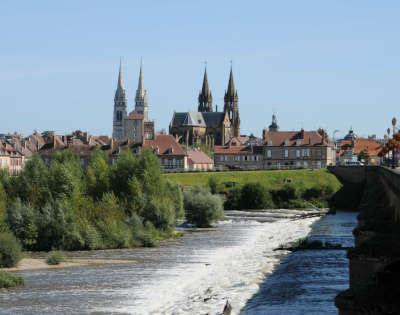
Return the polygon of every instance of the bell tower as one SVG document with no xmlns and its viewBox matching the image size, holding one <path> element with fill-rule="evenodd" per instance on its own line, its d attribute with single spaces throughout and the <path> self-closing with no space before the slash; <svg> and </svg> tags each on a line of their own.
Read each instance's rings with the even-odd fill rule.
<svg viewBox="0 0 400 315">
<path fill-rule="evenodd" d="M 229 78 L 228 87 L 225 93 L 224 100 L 224 112 L 228 113 L 229 119 L 231 123 L 232 129 L 232 137 L 236 137 L 240 136 L 240 121 L 238 103 L 238 96 L 237 91 L 235 87 L 233 76 L 232 66 L 231 66 Z"/>
<path fill-rule="evenodd" d="M 122 65 L 120 60 L 117 88 L 115 94 L 114 100 L 113 123 L 113 130 L 112 137 L 118 140 L 124 139 L 124 121 L 127 116 L 127 102 L 123 79 Z"/>
</svg>

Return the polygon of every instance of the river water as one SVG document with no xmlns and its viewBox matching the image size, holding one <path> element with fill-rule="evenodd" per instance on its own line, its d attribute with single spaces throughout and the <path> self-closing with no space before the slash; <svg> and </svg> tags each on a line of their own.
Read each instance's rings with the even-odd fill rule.
<svg viewBox="0 0 400 315">
<path fill-rule="evenodd" d="M 355 214 L 341 213 L 320 218 L 303 216 L 312 212 L 291 210 L 271 210 L 260 212 L 226 211 L 226 220 L 220 222 L 214 229 L 188 230 L 181 239 L 164 242 L 161 247 L 72 253 L 75 258 L 88 258 L 130 260 L 125 264 L 88 266 L 20 272 L 27 284 L 22 288 L 0 294 L 0 314 L 220 314 L 227 300 L 233 305 L 233 314 L 337 314 L 332 301 L 337 292 L 348 287 L 347 262 L 344 251 L 313 251 L 290 253 L 272 250 L 280 245 L 311 233 L 312 237 L 338 242 L 348 246 L 352 245 L 351 231 L 356 223 Z"/>
</svg>

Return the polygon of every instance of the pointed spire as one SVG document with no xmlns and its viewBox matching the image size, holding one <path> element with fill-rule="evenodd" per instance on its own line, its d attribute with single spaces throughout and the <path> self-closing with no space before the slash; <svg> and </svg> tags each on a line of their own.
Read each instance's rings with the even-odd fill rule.
<svg viewBox="0 0 400 315">
<path fill-rule="evenodd" d="M 198 103 L 199 101 L 198 110 L 200 112 L 211 112 L 213 111 L 212 106 L 212 95 L 209 87 L 207 73 L 207 69 L 205 65 L 202 88 L 200 93 L 198 97 Z"/>
<path fill-rule="evenodd" d="M 231 64 L 229 79 L 227 91 L 227 95 L 234 96 L 236 95 L 236 91 L 234 82 L 233 75 L 232 65 Z"/>
<path fill-rule="evenodd" d="M 140 91 L 142 95 L 142 92 L 144 93 L 144 85 L 142 69 L 143 64 L 142 63 L 142 59 L 141 57 L 140 66 L 139 78 L 138 85 L 138 91 Z"/>
<path fill-rule="evenodd" d="M 117 89 L 124 89 L 123 70 L 122 72 L 122 58 L 120 58 L 119 70 L 118 81 Z"/>
<path fill-rule="evenodd" d="M 203 81 L 202 89 L 202 93 L 204 96 L 208 96 L 210 90 L 209 89 L 207 74 L 207 69 L 205 66 Z"/>
</svg>

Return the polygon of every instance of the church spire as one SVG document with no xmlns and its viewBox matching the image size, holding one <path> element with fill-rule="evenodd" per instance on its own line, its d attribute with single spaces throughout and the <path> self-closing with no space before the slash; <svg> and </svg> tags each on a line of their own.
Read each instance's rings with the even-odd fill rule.
<svg viewBox="0 0 400 315">
<path fill-rule="evenodd" d="M 141 114 L 143 114 L 144 121 L 148 121 L 148 107 L 147 96 L 147 92 L 144 87 L 143 70 L 143 66 L 142 61 L 141 59 L 140 65 L 139 78 L 138 83 L 138 87 L 136 91 L 135 102 L 135 112 L 137 112 Z"/>
<path fill-rule="evenodd" d="M 120 140 L 124 138 L 124 129 L 123 122 L 127 115 L 127 103 L 124 85 L 122 66 L 122 62 L 120 58 L 118 79 L 117 88 L 115 92 L 114 102 L 113 121 L 113 138 Z"/>
<path fill-rule="evenodd" d="M 117 90 L 124 90 L 124 84 L 122 68 L 122 62 L 120 57 L 119 69 L 118 80 L 117 86 Z"/>
<path fill-rule="evenodd" d="M 231 63 L 228 87 L 225 93 L 224 100 L 224 112 L 228 114 L 231 124 L 233 131 L 233 136 L 236 137 L 240 136 L 240 121 L 238 103 L 238 95 L 235 87 L 233 75 L 232 65 Z"/>
<path fill-rule="evenodd" d="M 232 66 L 231 65 L 230 72 L 228 86 L 227 91 L 227 95 L 232 96 L 234 97 L 236 93 L 235 85 L 234 82 Z"/>
<path fill-rule="evenodd" d="M 199 105 L 198 106 L 198 111 L 201 112 L 211 112 L 213 111 L 212 104 L 212 96 L 211 92 L 209 88 L 207 73 L 207 68 L 205 67 L 203 80 L 202 89 L 199 95 L 198 100 Z"/>
</svg>

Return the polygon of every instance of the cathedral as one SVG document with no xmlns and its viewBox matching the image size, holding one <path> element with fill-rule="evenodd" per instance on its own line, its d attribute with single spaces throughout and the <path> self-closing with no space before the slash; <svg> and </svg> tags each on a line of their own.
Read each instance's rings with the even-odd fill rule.
<svg viewBox="0 0 400 315">
<path fill-rule="evenodd" d="M 135 107 L 133 111 L 128 114 L 127 98 L 125 90 L 121 63 L 120 62 L 117 87 L 114 99 L 113 124 L 113 138 L 117 140 L 130 140 L 136 143 L 143 143 L 143 140 L 149 140 L 154 139 L 154 121 L 148 121 L 148 107 L 147 92 L 144 87 L 142 64 L 140 66 L 138 86 L 136 91 L 135 102 Z"/>
<path fill-rule="evenodd" d="M 209 87 L 207 75 L 207 69 L 205 69 L 204 74 L 202 88 L 198 97 L 198 108 L 196 112 L 174 112 L 169 128 L 169 133 L 175 137 L 179 143 L 187 145 L 199 145 L 201 144 L 209 146 L 225 144 L 234 137 L 240 137 L 240 121 L 238 103 L 238 96 L 234 82 L 232 69 L 231 67 L 227 90 L 225 91 L 223 111 L 219 112 L 217 108 L 213 111 L 213 100 L 211 91 Z"/>
</svg>

